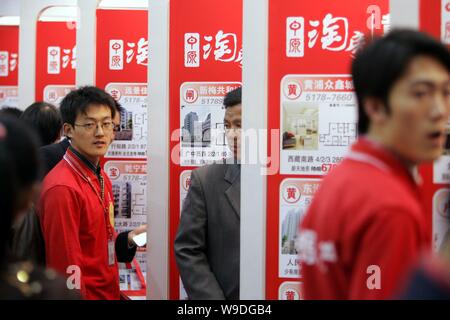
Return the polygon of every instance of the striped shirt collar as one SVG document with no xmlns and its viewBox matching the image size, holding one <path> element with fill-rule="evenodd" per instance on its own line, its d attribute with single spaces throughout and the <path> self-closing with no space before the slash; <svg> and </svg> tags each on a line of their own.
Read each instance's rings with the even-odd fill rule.
<svg viewBox="0 0 450 320">
<path fill-rule="evenodd" d="M 95 166 L 92 162 L 91 162 L 84 156 L 74 148 L 73 147 L 71 144 L 69 147 L 68 147 L 73 154 L 91 171 L 98 177 L 99 177 L 101 173 L 101 169 L 100 165 Z"/>
</svg>

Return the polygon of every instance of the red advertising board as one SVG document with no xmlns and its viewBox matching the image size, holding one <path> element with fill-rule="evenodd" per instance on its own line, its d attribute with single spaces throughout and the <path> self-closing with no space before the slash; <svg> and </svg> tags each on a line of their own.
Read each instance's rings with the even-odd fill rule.
<svg viewBox="0 0 450 320">
<path fill-rule="evenodd" d="M 19 30 L 19 26 L 0 26 L 0 100 L 0 107 L 4 105 L 7 106 L 18 106 L 18 87 L 17 89 L 18 81 L 18 52 Z"/>
<path fill-rule="evenodd" d="M 114 223 L 117 232 L 127 231 L 146 223 L 147 210 L 146 187 L 147 161 L 147 76 L 148 54 L 148 10 L 120 10 L 98 9 L 96 13 L 97 19 L 96 60 L 96 86 L 103 88 L 115 98 L 122 106 L 119 129 L 115 134 L 115 138 L 102 162 L 105 171 L 112 181 L 115 204 Z M 145 297 L 146 293 L 145 275 L 146 269 L 146 248 L 138 248 L 133 264 L 119 264 L 119 282 L 122 293 L 130 297 Z"/>
<path fill-rule="evenodd" d="M 97 9 L 97 35 L 96 46 L 97 50 L 96 69 L 96 85 L 100 87 L 105 88 L 108 83 L 113 82 L 127 83 L 128 82 L 138 82 L 147 83 L 148 33 L 148 14 L 147 10 L 117 10 Z M 119 58 L 116 62 L 111 60 L 115 55 Z M 113 45 L 117 50 L 113 49 Z"/>
<path fill-rule="evenodd" d="M 0 26 L 0 86 L 17 86 L 18 82 L 18 52 L 19 30 L 19 26 Z"/>
<path fill-rule="evenodd" d="M 76 53 L 76 31 L 74 22 L 60 22 L 38 21 L 36 35 L 36 75 L 35 98 L 38 102 L 43 100 L 51 103 L 58 104 L 62 99 L 75 85 Z"/>
<path fill-rule="evenodd" d="M 349 146 L 356 138 L 356 103 L 350 71 L 350 65 L 357 45 L 376 34 L 382 34 L 389 28 L 388 1 L 351 0 L 347 1 L 330 1 L 318 0 L 313 2 L 289 0 L 285 1 L 269 0 L 268 124 L 268 130 L 280 130 L 279 145 L 273 145 L 269 138 L 268 149 L 272 159 L 280 159 L 271 163 L 273 174 L 267 176 L 267 230 L 266 253 L 266 299 L 302 299 L 301 273 L 295 248 L 297 226 L 320 183 L 321 178 L 342 160 Z"/>
<path fill-rule="evenodd" d="M 171 0 L 170 5 L 170 82 L 169 86 L 170 102 L 170 134 L 172 138 L 170 144 L 170 242 L 170 299 L 187 298 L 181 288 L 173 250 L 173 245 L 178 226 L 181 203 L 188 191 L 190 171 L 201 165 L 229 156 L 226 145 L 223 128 L 223 118 L 224 112 L 222 97 L 229 91 L 240 86 L 242 71 L 242 0 L 215 1 L 207 0 Z M 211 137 L 201 136 L 197 145 L 197 140 L 183 143 L 183 134 L 187 129 L 186 123 L 191 121 L 201 123 L 217 135 L 215 140 Z"/>
</svg>

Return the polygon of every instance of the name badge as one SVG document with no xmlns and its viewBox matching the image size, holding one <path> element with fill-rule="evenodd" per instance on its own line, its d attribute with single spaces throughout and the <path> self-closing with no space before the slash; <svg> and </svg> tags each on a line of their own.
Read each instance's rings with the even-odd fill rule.
<svg viewBox="0 0 450 320">
<path fill-rule="evenodd" d="M 111 240 L 108 240 L 108 262 L 109 266 L 111 266 L 115 264 L 115 249 L 114 242 L 111 238 Z"/>
</svg>

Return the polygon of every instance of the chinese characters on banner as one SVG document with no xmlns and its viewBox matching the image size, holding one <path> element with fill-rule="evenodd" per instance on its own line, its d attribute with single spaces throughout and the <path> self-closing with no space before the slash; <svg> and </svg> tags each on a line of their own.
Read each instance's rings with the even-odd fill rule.
<svg viewBox="0 0 450 320">
<path fill-rule="evenodd" d="M 320 184 L 320 179 L 284 179 L 280 187 L 280 205 L 279 212 L 280 216 L 279 233 L 279 278 L 297 278 L 301 277 L 301 270 L 296 246 L 298 226 L 310 204 L 313 196 L 317 190 Z"/>
<path fill-rule="evenodd" d="M 281 80 L 281 121 L 280 126 L 282 134 L 280 143 L 281 149 L 280 170 L 281 174 L 323 175 L 330 171 L 333 166 L 340 162 L 347 149 L 355 141 L 357 132 L 356 126 L 356 96 L 353 91 L 353 83 L 350 75 L 288 75 Z"/>
<path fill-rule="evenodd" d="M 450 45 L 450 0 L 439 0 L 441 1 L 440 10 L 441 21 L 440 36 L 441 41 L 445 44 Z"/>
<path fill-rule="evenodd" d="M 146 223 L 147 210 L 146 193 L 146 180 L 147 166 L 146 161 L 106 161 L 104 168 L 105 172 L 111 179 L 115 203 L 114 206 L 114 224 L 117 233 L 128 231 Z M 131 291 L 141 290 L 142 286 L 137 272 L 135 268 L 128 268 L 125 263 L 119 263 L 119 272 L 120 290 Z M 139 262 L 140 267 L 145 279 L 146 267 L 146 263 L 145 248 L 138 248 L 135 259 Z"/>
<path fill-rule="evenodd" d="M 170 81 L 169 85 L 170 103 L 170 155 L 170 231 L 169 240 L 171 250 L 170 255 L 170 287 L 169 291 L 170 299 L 186 299 L 187 296 L 179 277 L 172 246 L 177 230 L 183 200 L 187 193 L 190 169 L 231 157 L 225 137 L 223 120 L 225 111 L 223 104 L 223 99 L 226 93 L 241 85 L 242 61 L 242 0 L 219 1 L 215 0 L 172 0 L 170 4 Z"/>
<path fill-rule="evenodd" d="M 17 69 L 18 59 L 18 54 L 16 53 L 11 53 L 8 51 L 0 51 L 0 77 L 8 77 L 10 73 L 12 73 Z"/>
<path fill-rule="evenodd" d="M 137 65 L 147 66 L 148 62 L 148 42 L 145 38 L 141 38 L 136 42 L 126 42 L 126 47 L 124 51 L 124 41 L 120 39 L 113 39 L 109 41 L 109 70 L 124 70 L 124 64 L 136 63 Z"/>
<path fill-rule="evenodd" d="M 119 102 L 123 109 L 120 114 L 120 123 L 115 133 L 115 140 L 111 145 L 106 155 L 107 158 L 146 158 L 147 150 L 147 83 L 109 83 L 105 89 L 115 100 Z"/>
<path fill-rule="evenodd" d="M 296 247 L 298 226 L 320 183 L 320 179 L 341 162 L 349 148 L 357 137 L 357 103 L 350 71 L 350 65 L 358 47 L 377 35 L 381 35 L 389 30 L 390 20 L 387 0 L 374 2 L 367 0 L 331 1 L 319 0 L 312 2 L 289 0 L 283 1 L 269 0 L 269 41 L 270 45 L 268 65 L 268 130 L 279 130 L 280 145 L 268 156 L 276 157 L 279 151 L 279 173 L 267 176 L 267 232 L 266 265 L 266 299 L 302 299 L 301 284 L 301 269 Z M 269 139 L 268 150 L 273 150 Z M 279 198 L 272 198 L 273 194 L 278 194 Z"/>
<path fill-rule="evenodd" d="M 0 40 L 1 38 L 0 47 L 0 108 L 4 106 L 14 107 L 18 107 L 18 35 L 18 26 L 0 26 Z"/>
<path fill-rule="evenodd" d="M 180 126 L 181 130 L 180 141 L 181 146 L 180 150 L 181 166 L 196 166 L 213 163 L 215 161 L 230 158 L 232 155 L 227 145 L 223 121 L 225 112 L 223 104 L 223 97 L 227 93 L 242 85 L 240 83 L 226 82 L 210 83 L 194 82 L 196 83 L 187 82 L 182 84 L 180 91 L 180 99 L 181 103 L 180 112 Z"/>
<path fill-rule="evenodd" d="M 388 32 L 390 24 L 390 18 L 389 14 L 382 14 L 379 5 L 372 5 L 367 7 L 367 26 L 368 30 L 362 29 L 364 32 L 355 28 L 351 34 L 350 29 L 349 18 L 346 16 L 335 16 L 331 13 L 327 13 L 322 19 L 309 19 L 307 22 L 303 16 L 291 17 L 286 18 L 286 57 L 296 57 L 300 58 L 305 56 L 305 51 L 314 48 L 335 52 L 347 52 L 353 57 L 358 47 L 365 42 L 367 35 L 373 36 L 375 31 L 382 28 L 384 33 Z"/>
<path fill-rule="evenodd" d="M 96 85 L 109 93 L 122 107 L 119 124 L 115 130 L 115 140 L 110 146 L 104 160 L 105 171 L 112 181 L 115 205 L 115 228 L 118 233 L 136 228 L 146 223 L 147 215 L 146 182 L 147 172 L 147 91 L 148 37 L 147 27 L 148 19 L 148 10 L 109 10 L 97 9 L 97 32 Z M 123 293 L 134 299 L 145 298 L 146 278 L 146 247 L 138 249 L 132 264 L 119 264 L 119 270 L 120 288 Z"/>
<path fill-rule="evenodd" d="M 45 101 L 57 105 L 61 102 L 65 95 L 75 88 L 76 56 L 76 30 L 73 26 L 73 22 L 57 22 L 37 21 L 37 28 L 36 51 L 36 101 Z"/>
<path fill-rule="evenodd" d="M 62 100 L 68 93 L 76 88 L 75 85 L 71 86 L 72 85 L 46 85 L 44 89 L 44 101 L 57 105 L 59 105 Z"/>
<path fill-rule="evenodd" d="M 184 38 L 184 63 L 185 67 L 200 67 L 201 61 L 212 59 L 217 62 L 228 63 L 238 63 L 242 68 L 242 48 L 235 33 L 226 33 L 222 30 L 220 30 L 214 35 L 201 35 L 198 33 L 185 33 Z"/>
<path fill-rule="evenodd" d="M 65 49 L 58 46 L 49 46 L 47 49 L 47 74 L 60 74 L 62 70 L 67 68 L 76 69 L 76 46 L 70 49 Z"/>
<path fill-rule="evenodd" d="M 0 86 L 0 108 L 4 106 L 11 107 L 18 107 L 18 87 L 16 86 Z"/>
<path fill-rule="evenodd" d="M 278 300 L 302 300 L 304 299 L 302 291 L 302 283 L 300 282 L 294 282 L 286 281 L 281 284 L 279 288 L 278 296 Z"/>
</svg>

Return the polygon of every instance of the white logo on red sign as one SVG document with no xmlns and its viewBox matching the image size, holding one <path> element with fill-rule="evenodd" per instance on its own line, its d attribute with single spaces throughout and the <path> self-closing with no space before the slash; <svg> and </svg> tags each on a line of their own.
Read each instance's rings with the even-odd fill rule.
<svg viewBox="0 0 450 320">
<path fill-rule="evenodd" d="M 115 179 L 119 178 L 120 174 L 120 170 L 116 167 L 114 166 L 112 166 L 108 168 L 108 175 L 111 180 L 115 180 Z"/>
<path fill-rule="evenodd" d="M 115 88 L 112 88 L 107 91 L 109 91 L 108 93 L 117 101 L 119 101 L 121 97 L 121 93 L 120 90 L 119 90 Z"/>
<path fill-rule="evenodd" d="M 196 89 L 191 87 L 189 87 L 185 89 L 183 97 L 185 101 L 185 102 L 189 103 L 193 103 L 197 100 L 198 96 L 198 93 Z"/>
<path fill-rule="evenodd" d="M 301 196 L 301 193 L 298 187 L 294 185 L 288 185 L 284 187 L 283 194 L 283 199 L 288 203 L 296 203 L 300 200 Z"/>
<path fill-rule="evenodd" d="M 50 74 L 60 74 L 61 66 L 60 60 L 61 58 L 61 48 L 58 46 L 51 46 L 47 48 L 47 73 Z"/>
<path fill-rule="evenodd" d="M 286 21 L 286 57 L 304 57 L 304 17 L 288 17 Z"/>
<path fill-rule="evenodd" d="M 185 46 L 184 53 L 184 63 L 185 67 L 199 67 L 200 65 L 200 37 L 199 33 L 186 33 L 184 39 L 185 43 L 184 48 Z"/>
<path fill-rule="evenodd" d="M 56 102 L 58 98 L 58 94 L 57 94 L 56 90 L 51 89 L 46 92 L 46 101 L 51 102 Z"/>
<path fill-rule="evenodd" d="M 299 82 L 291 81 L 289 82 L 287 82 L 284 88 L 284 93 L 287 98 L 291 100 L 294 100 L 300 97 L 302 93 L 302 87 L 300 83 Z"/>
<path fill-rule="evenodd" d="M 113 39 L 109 41 L 109 69 L 112 70 L 123 70 L 124 62 L 124 47 L 123 40 L 117 40 Z"/>
<path fill-rule="evenodd" d="M 0 51 L 0 77 L 7 77 L 9 73 L 9 55 L 8 51 Z"/>
<path fill-rule="evenodd" d="M 279 290 L 279 299 L 282 300 L 303 300 L 303 297 L 301 293 L 301 283 L 297 282 L 284 282 L 280 285 Z"/>
</svg>

